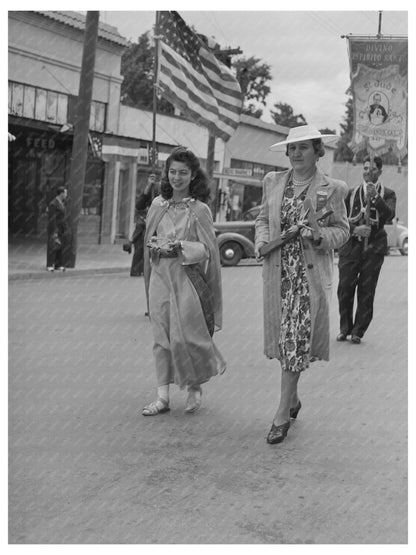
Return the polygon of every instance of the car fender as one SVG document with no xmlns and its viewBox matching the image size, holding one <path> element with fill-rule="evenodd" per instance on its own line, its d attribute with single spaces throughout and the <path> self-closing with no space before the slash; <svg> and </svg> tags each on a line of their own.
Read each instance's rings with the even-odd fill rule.
<svg viewBox="0 0 416 555">
<path fill-rule="evenodd" d="M 238 243 L 242 248 L 246 257 L 254 257 L 255 255 L 253 242 L 244 236 L 238 233 L 232 232 L 225 232 L 217 235 L 217 241 L 220 248 L 225 242 L 234 241 Z"/>
<path fill-rule="evenodd" d="M 399 248 L 402 248 L 403 244 L 406 239 L 408 240 L 408 232 L 406 231 L 403 231 L 399 234 L 397 242 Z"/>
</svg>

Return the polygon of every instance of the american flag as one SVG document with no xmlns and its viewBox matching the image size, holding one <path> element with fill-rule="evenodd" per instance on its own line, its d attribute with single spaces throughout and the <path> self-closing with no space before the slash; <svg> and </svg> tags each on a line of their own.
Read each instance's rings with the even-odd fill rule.
<svg viewBox="0 0 416 555">
<path fill-rule="evenodd" d="M 160 38 L 158 42 L 158 57 L 157 84 L 163 96 L 178 108 L 185 115 L 197 123 L 209 129 L 212 134 L 227 141 L 234 132 L 239 123 L 242 106 L 242 96 L 239 83 L 229 68 L 217 60 L 198 37 L 186 24 L 176 11 L 160 11 L 158 30 Z"/>
</svg>

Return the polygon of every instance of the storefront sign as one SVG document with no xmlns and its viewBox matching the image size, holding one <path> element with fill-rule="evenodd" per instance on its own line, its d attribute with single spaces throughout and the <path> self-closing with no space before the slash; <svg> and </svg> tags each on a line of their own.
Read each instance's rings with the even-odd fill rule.
<svg viewBox="0 0 416 555">
<path fill-rule="evenodd" d="M 52 139 L 41 138 L 37 137 L 38 138 L 32 137 L 27 137 L 26 139 L 26 143 L 27 147 L 32 148 L 43 150 L 51 150 L 55 149 L 55 141 Z"/>
<path fill-rule="evenodd" d="M 252 175 L 252 169 L 234 168 L 224 168 L 223 171 L 224 174 L 228 175 L 246 177 L 251 177 Z"/>
</svg>

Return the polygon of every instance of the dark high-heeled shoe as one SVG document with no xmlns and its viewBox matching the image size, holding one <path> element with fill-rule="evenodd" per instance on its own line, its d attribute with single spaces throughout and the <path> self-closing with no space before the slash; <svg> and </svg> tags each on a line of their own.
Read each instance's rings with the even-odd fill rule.
<svg viewBox="0 0 416 555">
<path fill-rule="evenodd" d="M 290 418 L 296 419 L 299 412 L 302 406 L 300 400 L 299 400 L 295 407 L 291 408 L 290 409 Z"/>
<path fill-rule="evenodd" d="M 267 437 L 267 443 L 272 444 L 276 444 L 282 442 L 285 438 L 290 427 L 290 420 L 278 426 L 276 426 L 273 422 L 270 430 Z"/>
</svg>

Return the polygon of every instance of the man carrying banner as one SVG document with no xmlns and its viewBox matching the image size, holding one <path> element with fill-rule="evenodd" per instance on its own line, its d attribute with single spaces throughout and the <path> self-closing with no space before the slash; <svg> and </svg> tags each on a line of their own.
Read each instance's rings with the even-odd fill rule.
<svg viewBox="0 0 416 555">
<path fill-rule="evenodd" d="M 383 186 L 379 180 L 382 170 L 382 161 L 380 157 L 375 157 L 372 165 L 370 157 L 364 160 L 363 171 L 363 183 L 354 189 L 350 190 L 345 200 L 347 208 L 350 227 L 350 237 L 348 241 L 339 251 L 339 275 L 338 296 L 340 319 L 340 331 L 336 341 L 345 341 L 351 334 L 351 343 L 359 344 L 373 317 L 373 307 L 376 288 L 379 275 L 387 249 L 387 235 L 383 225 L 395 217 L 396 196 L 394 191 Z M 357 292 L 357 305 L 354 317 L 354 299 Z"/>
</svg>

